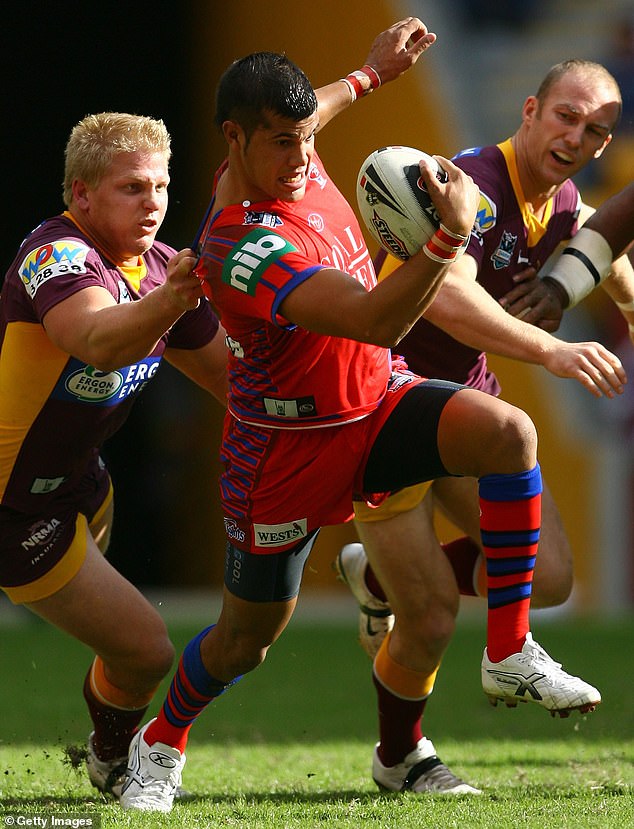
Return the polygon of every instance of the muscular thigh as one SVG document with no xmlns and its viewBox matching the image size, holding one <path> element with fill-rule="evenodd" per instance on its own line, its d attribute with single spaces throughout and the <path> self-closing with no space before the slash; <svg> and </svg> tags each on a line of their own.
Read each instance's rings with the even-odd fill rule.
<svg viewBox="0 0 634 829">
<path fill-rule="evenodd" d="M 162 645 L 166 636 L 164 624 L 156 610 L 131 583 L 126 580 L 104 557 L 96 545 L 86 525 L 84 526 L 86 553 L 79 569 L 70 580 L 51 595 L 26 603 L 30 610 L 86 644 L 107 660 L 128 658 L 144 659 L 143 651 L 158 646 L 157 641 Z"/>
<path fill-rule="evenodd" d="M 373 440 L 363 475 L 363 491 L 368 492 L 391 492 L 445 475 L 449 474 L 442 462 L 438 446 L 438 430 L 441 416 L 448 402 L 464 386 L 444 381 L 426 380 L 406 389 L 385 420 Z"/>
<path fill-rule="evenodd" d="M 470 477 L 453 477 L 435 480 L 432 485 L 431 495 L 434 505 L 449 521 L 466 534 L 479 541 L 480 534 L 478 486 L 477 479 Z"/>
<path fill-rule="evenodd" d="M 279 552 L 254 553 L 239 548 L 228 542 L 226 549 L 224 578 L 226 590 L 240 600 L 257 603 L 288 602 L 298 595 L 305 565 L 319 531 L 313 531 L 308 537 L 290 549 Z"/>
<path fill-rule="evenodd" d="M 368 523 L 357 523 L 357 530 L 366 550 L 368 558 L 397 616 L 414 616 L 426 611 L 431 601 L 440 596 L 449 604 L 457 602 L 457 589 L 452 570 L 435 534 L 432 516 L 432 501 L 428 496 L 417 507 L 386 520 Z"/>
</svg>

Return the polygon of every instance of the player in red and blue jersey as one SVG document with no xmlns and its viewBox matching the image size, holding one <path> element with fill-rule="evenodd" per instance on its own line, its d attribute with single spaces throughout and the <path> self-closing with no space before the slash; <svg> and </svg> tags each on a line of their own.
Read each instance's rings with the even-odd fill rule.
<svg viewBox="0 0 634 829">
<path fill-rule="evenodd" d="M 149 602 L 105 560 L 113 514 L 113 487 L 98 450 L 124 422 L 135 399 L 155 375 L 163 357 L 224 401 L 226 356 L 224 334 L 192 270 L 195 259 L 191 250 L 178 252 L 154 239 L 166 212 L 170 139 L 162 121 L 120 113 L 89 115 L 74 127 L 66 147 L 65 212 L 45 221 L 25 238 L 5 278 L 0 299 L 0 586 L 11 599 L 88 645 L 96 654 L 83 686 L 93 724 L 87 755 L 89 779 L 101 790 L 117 793 L 130 739 L 162 677 L 170 669 L 173 652 L 163 621 Z"/>
<path fill-rule="evenodd" d="M 603 67 L 592 62 L 572 60 L 552 67 L 535 96 L 529 96 L 522 109 L 522 124 L 514 136 L 500 144 L 462 151 L 453 160 L 478 183 L 481 195 L 476 223 L 465 255 L 451 266 L 434 302 L 398 346 L 412 370 L 463 383 L 497 396 L 501 388 L 487 364 L 487 351 L 543 366 L 556 375 L 576 379 L 597 396 L 621 393 L 625 375 L 619 359 L 598 343 L 567 343 L 503 310 L 502 304 L 518 279 L 533 278 L 563 243 L 577 232 L 579 221 L 590 213 L 571 178 L 593 158 L 599 157 L 608 144 L 620 113 L 620 93 L 615 81 Z M 402 490 L 372 512 L 360 505 L 355 513 L 361 534 L 396 549 L 416 542 L 422 555 L 439 546 L 433 523 L 433 509 L 438 505 L 467 535 L 445 545 L 463 594 L 487 594 L 486 562 L 480 538 L 477 484 L 473 478 L 449 479 Z M 565 601 L 572 587 L 572 556 L 556 505 L 546 485 L 542 496 L 542 526 L 534 582 L 535 606 L 549 606 Z M 389 605 L 370 569 L 365 566 L 362 546 L 357 544 L 343 549 L 338 558 L 338 567 L 363 605 L 376 615 L 360 612 L 360 637 L 368 653 L 374 653 L 392 622 Z M 634 281 L 630 264 L 624 256 L 615 263 L 603 286 L 615 301 L 628 302 L 634 295 Z M 396 261 L 384 264 L 381 276 L 388 276 Z M 403 514 L 403 533 L 398 533 L 395 518 Z M 380 524 L 389 518 L 389 539 Z M 513 310 L 528 319 L 523 305 Z"/>
<path fill-rule="evenodd" d="M 442 258 L 428 245 L 377 286 L 364 240 L 353 211 L 330 180 L 314 149 L 315 134 L 327 120 L 305 75 L 285 55 L 255 53 L 232 64 L 219 81 L 216 120 L 228 145 L 228 162 L 219 174 L 199 266 L 230 344 L 229 399 L 222 445 L 221 496 L 228 539 L 222 612 L 216 624 L 200 632 L 187 644 L 159 715 L 134 736 L 120 802 L 126 808 L 169 812 L 182 772 L 189 729 L 206 706 L 262 661 L 291 618 L 297 600 L 303 568 L 320 527 L 350 517 L 354 498 L 377 505 L 393 490 L 436 477 L 471 474 L 479 478 L 483 538 L 492 562 L 491 628 L 496 626 L 494 659 L 503 659 L 530 643 L 534 654 L 547 655 L 531 639 L 528 624 L 532 571 L 539 532 L 541 488 L 534 427 L 524 413 L 491 395 L 455 383 L 428 380 L 392 365 L 388 346 L 398 343 L 434 298 L 450 262 L 456 260 L 473 225 L 479 195 L 471 179 L 447 159 L 437 158 L 448 174 L 446 183 L 438 182 L 428 162 L 421 162 L 421 173 L 443 223 L 433 242 L 444 245 Z M 425 593 L 426 612 L 400 616 L 374 662 L 373 677 L 378 699 L 380 740 L 373 756 L 372 776 L 381 788 L 422 792 L 479 793 L 442 765 L 431 742 L 422 735 L 420 720 L 457 613 L 457 590 L 445 556 L 411 557 L 406 550 L 372 558 L 398 607 L 407 607 L 410 593 Z M 412 62 L 436 38 L 412 17 L 391 28 L 389 35 L 398 59 Z M 398 76 L 369 58 L 365 67 L 334 85 L 329 94 L 343 102 Z M 555 679 L 550 708 L 573 705 L 590 711 L 600 699 L 595 688 L 562 672 Z M 562 680 L 575 695 L 564 700 L 558 694 Z M 524 667 L 529 686 L 535 664 Z"/>
</svg>

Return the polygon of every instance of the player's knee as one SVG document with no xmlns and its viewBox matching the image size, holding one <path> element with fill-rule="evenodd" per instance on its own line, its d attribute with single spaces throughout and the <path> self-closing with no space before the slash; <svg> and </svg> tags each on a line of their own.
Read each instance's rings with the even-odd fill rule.
<svg viewBox="0 0 634 829">
<path fill-rule="evenodd" d="M 141 672 L 147 682 L 157 684 L 169 673 L 173 666 L 175 655 L 175 649 L 165 630 L 164 635 L 156 635 L 152 640 L 150 644 L 143 648 L 142 654 L 136 663 L 140 672 Z"/>
<path fill-rule="evenodd" d="M 455 630 L 455 624 L 459 603 L 459 598 L 456 590 L 456 595 L 451 594 L 431 597 L 424 608 L 420 608 L 415 612 L 410 611 L 396 612 L 396 620 L 401 636 L 407 639 L 408 643 L 415 652 L 427 651 L 441 656 L 449 643 Z"/>
<path fill-rule="evenodd" d="M 120 654 L 120 664 L 125 663 L 131 673 L 142 680 L 144 685 L 158 684 L 171 670 L 175 656 L 175 649 L 169 637 L 166 626 L 161 617 L 157 615 L 153 620 L 148 619 L 144 630 L 139 630 L 125 653 Z"/>
<path fill-rule="evenodd" d="M 496 457 L 500 458 L 500 468 L 513 468 L 513 471 L 522 471 L 534 467 L 537 460 L 537 431 L 530 417 L 520 409 L 512 408 L 502 423 L 494 440 L 492 449 Z"/>
<path fill-rule="evenodd" d="M 170 671 L 174 662 L 175 652 L 174 646 L 166 634 L 160 641 L 153 656 L 149 667 L 156 677 L 162 678 L 167 675 Z"/>
<path fill-rule="evenodd" d="M 269 646 L 263 646 L 248 640 L 236 641 L 234 645 L 225 655 L 224 663 L 225 665 L 225 672 L 233 676 L 241 676 L 254 670 L 258 667 L 265 661 Z"/>
</svg>

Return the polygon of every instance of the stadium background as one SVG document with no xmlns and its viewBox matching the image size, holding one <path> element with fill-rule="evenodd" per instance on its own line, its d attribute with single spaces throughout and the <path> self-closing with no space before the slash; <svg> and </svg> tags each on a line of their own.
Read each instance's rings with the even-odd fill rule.
<svg viewBox="0 0 634 829">
<path fill-rule="evenodd" d="M 2 134 L 5 198 L 3 273 L 26 231 L 62 208 L 63 149 L 71 126 L 86 113 L 112 109 L 163 117 L 173 137 L 169 212 L 159 237 L 177 247 L 188 246 L 207 203 L 213 171 L 223 156 L 223 146 L 212 125 L 215 83 L 228 62 L 254 50 L 284 51 L 305 70 L 316 87 L 359 67 L 375 34 L 409 13 L 421 17 L 440 40 L 410 74 L 346 112 L 318 138 L 318 148 L 334 180 L 353 203 L 356 170 L 369 151 L 387 144 L 406 144 L 450 156 L 462 147 L 501 140 L 516 128 L 521 105 L 551 64 L 573 55 L 608 62 L 615 29 L 629 4 L 623 0 L 532 2 L 496 4 L 509 14 L 492 21 L 483 13 L 472 16 L 469 3 L 318 0 L 308 8 L 283 0 L 272 3 L 155 0 L 151 5 L 108 2 L 50 4 L 30 1 L 14 6 L 4 23 L 3 73 L 6 105 Z M 138 402 L 127 425 L 105 450 L 116 486 L 116 518 L 110 557 L 129 578 L 143 587 L 217 588 L 221 582 L 224 539 L 216 488 L 221 412 L 215 403 L 166 366 Z M 577 585 L 571 605 L 575 610 L 619 610 L 634 604 L 632 540 L 631 396 L 619 401 L 596 401 L 570 381 L 554 380 L 544 371 L 494 358 L 506 398 L 526 408 L 539 426 L 541 464 L 561 510 L 575 553 Z M 628 362 L 634 383 L 634 363 L 618 320 L 600 299 L 595 298 L 570 314 L 562 333 L 567 338 L 600 339 Z M 632 178 L 632 149 L 623 138 L 582 182 L 595 203 Z M 352 526 L 325 529 L 307 567 L 305 589 L 339 590 L 329 565 L 341 544 L 356 537 Z M 441 523 L 438 531 L 447 539 L 454 529 Z"/>
</svg>

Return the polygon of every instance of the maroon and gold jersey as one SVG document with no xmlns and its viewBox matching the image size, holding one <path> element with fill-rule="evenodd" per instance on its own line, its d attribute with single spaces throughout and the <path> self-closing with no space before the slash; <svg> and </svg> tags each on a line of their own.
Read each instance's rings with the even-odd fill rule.
<svg viewBox="0 0 634 829">
<path fill-rule="evenodd" d="M 511 141 L 507 140 L 500 145 L 464 150 L 452 160 L 471 176 L 480 189 L 480 203 L 474 229 L 466 253 L 474 258 L 478 264 L 477 280 L 494 299 L 499 299 L 514 287 L 513 275 L 531 266 L 539 269 L 563 240 L 569 239 L 577 230 L 577 220 L 581 203 L 579 193 L 574 183 L 569 179 L 547 204 L 543 221 L 539 221 L 529 209 L 522 191 Z M 423 318 L 413 328 L 399 345 L 399 352 L 403 354 L 411 370 L 425 376 L 451 380 L 497 394 L 500 389 L 497 379 L 487 368 L 486 354 L 463 344 Z"/>
<path fill-rule="evenodd" d="M 36 513 L 51 499 L 65 498 L 81 478 L 99 446 L 122 425 L 135 398 L 156 373 L 166 346 L 195 350 L 213 340 L 219 324 L 206 300 L 194 311 L 184 314 L 159 341 L 151 354 L 137 363 L 104 373 L 59 350 L 47 336 L 42 321 L 51 307 L 85 287 L 98 286 L 107 290 L 119 304 L 135 301 L 165 281 L 166 263 L 176 251 L 158 241 L 142 256 L 138 268 L 124 272 L 103 256 L 66 213 L 43 222 L 24 241 L 6 276 L 0 297 L 0 505 L 26 513 Z"/>
<path fill-rule="evenodd" d="M 355 214 L 324 170 L 316 153 L 310 168 L 306 194 L 300 202 L 292 203 L 276 200 L 253 204 L 228 206 L 213 217 L 202 255 L 201 267 L 229 338 L 229 411 L 241 422 L 281 429 L 322 427 L 362 418 L 375 409 L 385 395 L 390 372 L 389 350 L 351 340 L 313 333 L 291 323 L 280 314 L 280 307 L 289 293 L 323 267 L 341 269 L 370 290 L 376 285 L 374 268 Z"/>
</svg>

